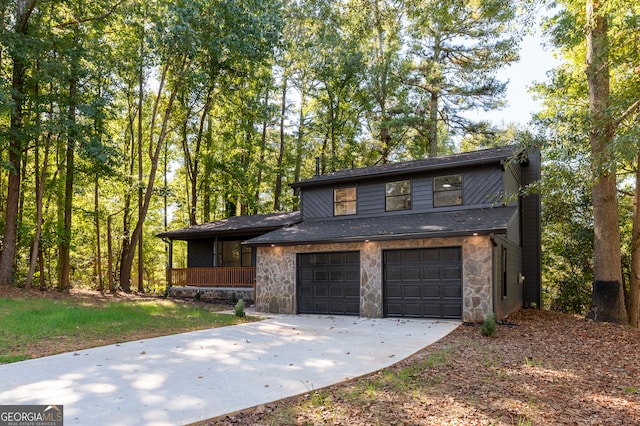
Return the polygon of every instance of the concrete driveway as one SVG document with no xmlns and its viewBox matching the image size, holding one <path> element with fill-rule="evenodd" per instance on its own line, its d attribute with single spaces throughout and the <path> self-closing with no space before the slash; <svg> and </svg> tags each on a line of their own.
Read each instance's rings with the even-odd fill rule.
<svg viewBox="0 0 640 426">
<path fill-rule="evenodd" d="M 295 316 L 275 316 L 263 321 L 120 344 L 63 354 L 0 366 L 0 404 L 33 404 L 64 405 L 64 425 L 172 425 L 187 424 L 313 390 L 372 372 L 393 364 L 447 335 L 461 323 L 456 321 L 411 320 L 299 315 Z"/>
</svg>

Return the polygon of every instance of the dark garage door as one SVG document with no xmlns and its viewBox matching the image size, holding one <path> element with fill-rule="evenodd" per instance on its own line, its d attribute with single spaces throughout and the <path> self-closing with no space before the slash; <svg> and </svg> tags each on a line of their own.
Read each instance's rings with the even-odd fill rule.
<svg viewBox="0 0 640 426">
<path fill-rule="evenodd" d="M 431 248 L 392 250 L 384 251 L 384 311 L 386 317 L 443 318 L 462 318 L 462 260 L 460 247 L 448 247 L 446 248 Z"/>
<path fill-rule="evenodd" d="M 347 252 L 311 253 L 298 254 L 297 263 L 298 276 L 297 283 L 298 312 L 310 314 L 327 314 L 358 315 L 360 299 L 360 257 L 357 251 Z"/>
</svg>

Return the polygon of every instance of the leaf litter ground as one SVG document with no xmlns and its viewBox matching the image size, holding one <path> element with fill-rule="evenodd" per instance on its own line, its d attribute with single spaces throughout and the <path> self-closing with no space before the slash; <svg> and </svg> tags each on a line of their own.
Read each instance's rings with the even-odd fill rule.
<svg viewBox="0 0 640 426">
<path fill-rule="evenodd" d="M 233 425 L 240 424 L 263 425 L 281 424 L 300 425 L 629 425 L 640 424 L 640 331 L 616 325 L 593 322 L 580 317 L 543 310 L 522 310 L 497 327 L 494 337 L 482 336 L 479 325 L 462 325 L 447 337 L 389 368 L 345 383 L 199 423 L 203 425 Z"/>
</svg>

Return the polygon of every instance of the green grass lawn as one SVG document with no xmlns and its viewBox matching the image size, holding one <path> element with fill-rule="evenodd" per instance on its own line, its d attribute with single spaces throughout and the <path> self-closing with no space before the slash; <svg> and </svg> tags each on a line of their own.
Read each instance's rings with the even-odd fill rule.
<svg viewBox="0 0 640 426">
<path fill-rule="evenodd" d="M 236 324 L 252 320 L 227 314 L 219 314 L 207 309 L 207 305 L 190 306 L 168 300 L 144 300 L 95 303 L 91 301 L 71 299 L 25 298 L 0 298 L 0 363 L 7 363 L 65 352 L 127 341 Z"/>
</svg>

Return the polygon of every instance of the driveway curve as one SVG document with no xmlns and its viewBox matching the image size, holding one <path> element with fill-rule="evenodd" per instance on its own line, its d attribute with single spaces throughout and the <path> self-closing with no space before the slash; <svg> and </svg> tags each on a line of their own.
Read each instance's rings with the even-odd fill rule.
<svg viewBox="0 0 640 426">
<path fill-rule="evenodd" d="M 172 426 L 190 423 L 285 398 L 373 372 L 397 362 L 444 337 L 459 325 L 459 321 L 412 320 L 404 319 L 370 319 L 341 316 L 276 315 L 262 321 L 107 346 L 4 365 L 0 365 L 0 405 L 27 404 L 63 405 L 65 425 L 137 425 Z"/>
</svg>

